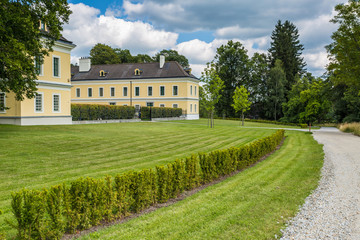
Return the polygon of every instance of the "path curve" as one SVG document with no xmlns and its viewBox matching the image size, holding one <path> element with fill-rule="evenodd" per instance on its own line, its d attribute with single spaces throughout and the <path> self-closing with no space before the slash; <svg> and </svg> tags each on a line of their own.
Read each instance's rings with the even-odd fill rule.
<svg viewBox="0 0 360 240">
<path fill-rule="evenodd" d="M 298 215 L 291 220 L 287 228 L 283 231 L 283 235 L 282 239 L 341 239 L 360 240 L 360 138 L 349 133 L 344 133 L 335 128 L 322 128 L 313 134 L 314 138 L 321 144 L 324 144 L 324 153 L 325 151 L 324 165 L 321 171 L 321 179 L 318 187 L 310 196 L 306 198 L 304 205 L 300 208 Z"/>
</svg>

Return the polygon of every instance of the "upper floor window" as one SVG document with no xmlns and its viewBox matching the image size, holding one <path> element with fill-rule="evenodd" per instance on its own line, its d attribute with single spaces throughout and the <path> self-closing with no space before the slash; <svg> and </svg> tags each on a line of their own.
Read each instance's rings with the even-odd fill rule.
<svg viewBox="0 0 360 240">
<path fill-rule="evenodd" d="M 40 26 L 39 27 L 40 29 L 45 31 L 46 30 L 46 26 L 44 22 L 42 21 L 40 21 Z"/>
<path fill-rule="evenodd" d="M 160 96 L 165 96 L 165 86 L 160 86 Z"/>
<path fill-rule="evenodd" d="M 115 87 L 111 87 L 110 90 L 110 96 L 113 97 L 115 96 Z"/>
<path fill-rule="evenodd" d="M 128 88 L 127 87 L 123 87 L 123 96 L 125 96 L 125 98 L 128 94 Z"/>
<path fill-rule="evenodd" d="M 36 74 L 39 75 L 43 75 L 42 69 L 41 58 L 40 56 L 36 56 L 35 59 L 35 66 Z"/>
<path fill-rule="evenodd" d="M 197 86 L 194 86 L 194 94 L 196 97 L 197 93 Z"/>
<path fill-rule="evenodd" d="M 53 97 L 53 112 L 60 112 L 60 95 L 58 94 L 54 94 Z"/>
<path fill-rule="evenodd" d="M 92 88 L 88 88 L 88 97 L 92 97 Z"/>
<path fill-rule="evenodd" d="M 0 92 L 0 112 L 5 112 L 6 105 L 5 98 L 5 94 L 4 92 Z"/>
<path fill-rule="evenodd" d="M 104 95 L 104 90 L 101 86 L 99 89 L 99 97 L 103 97 Z"/>
<path fill-rule="evenodd" d="M 192 96 L 193 95 L 193 91 L 191 90 L 193 90 L 193 86 L 191 84 L 190 89 L 190 95 Z"/>
<path fill-rule="evenodd" d="M 35 112 L 43 112 L 43 93 L 36 93 L 35 98 Z"/>
<path fill-rule="evenodd" d="M 148 86 L 148 96 L 152 96 L 152 86 Z"/>
<path fill-rule="evenodd" d="M 140 76 L 142 72 L 140 69 L 135 69 L 134 72 L 135 77 L 136 76 Z"/>
<path fill-rule="evenodd" d="M 173 86 L 173 96 L 177 96 L 178 94 L 178 86 Z"/>
<path fill-rule="evenodd" d="M 105 71 L 104 70 L 100 70 L 99 73 L 100 78 L 101 77 L 105 77 Z"/>
<path fill-rule="evenodd" d="M 60 58 L 58 57 L 53 57 L 53 76 L 55 77 L 59 77 L 60 75 Z"/>
<path fill-rule="evenodd" d="M 140 87 L 135 87 L 135 96 L 139 96 L 140 94 Z"/>
<path fill-rule="evenodd" d="M 76 88 L 76 97 L 80 97 L 81 93 L 81 92 L 80 88 Z"/>
</svg>

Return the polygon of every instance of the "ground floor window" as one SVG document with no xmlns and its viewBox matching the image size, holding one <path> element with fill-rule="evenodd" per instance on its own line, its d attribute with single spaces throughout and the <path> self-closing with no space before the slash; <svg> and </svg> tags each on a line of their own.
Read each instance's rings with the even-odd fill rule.
<svg viewBox="0 0 360 240">
<path fill-rule="evenodd" d="M 190 104 L 190 112 L 192 112 L 192 104 Z"/>
<path fill-rule="evenodd" d="M 109 105 L 116 105 L 116 102 L 110 102 Z"/>
<path fill-rule="evenodd" d="M 56 112 L 60 112 L 60 95 L 58 94 L 54 94 L 53 97 L 53 111 Z"/>
<path fill-rule="evenodd" d="M 41 93 L 36 93 L 35 100 L 35 112 L 43 112 L 43 94 Z"/>
<path fill-rule="evenodd" d="M 147 103 L 147 107 L 153 107 L 154 105 L 154 103 L 152 102 L 147 102 L 146 105 Z"/>
<path fill-rule="evenodd" d="M 0 93 L 0 112 L 5 112 L 5 106 L 6 108 L 5 101 L 5 93 L 1 92 Z"/>
<path fill-rule="evenodd" d="M 76 88 L 76 97 L 80 97 L 81 94 L 80 89 L 81 88 Z"/>
<path fill-rule="evenodd" d="M 178 108 L 178 104 L 173 104 L 173 108 Z"/>
<path fill-rule="evenodd" d="M 162 107 L 165 107 L 165 104 L 161 104 L 158 106 Z"/>
</svg>

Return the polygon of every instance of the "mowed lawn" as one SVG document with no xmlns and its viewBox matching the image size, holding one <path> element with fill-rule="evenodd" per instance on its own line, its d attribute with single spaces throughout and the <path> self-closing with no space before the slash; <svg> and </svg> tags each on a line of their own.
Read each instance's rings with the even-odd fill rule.
<svg viewBox="0 0 360 240">
<path fill-rule="evenodd" d="M 80 239 L 196 239 L 273 239 L 281 235 L 280 229 L 285 228 L 285 222 L 294 216 L 305 199 L 317 185 L 323 161 L 323 155 L 322 146 L 315 141 L 310 134 L 301 132 L 289 132 L 281 149 L 262 162 L 218 184 L 209 187 L 173 205 L 139 217 L 122 224 L 111 226 L 85 236 Z"/>
<path fill-rule="evenodd" d="M 0 233 L 5 231 L 8 237 L 14 236 L 15 231 L 10 229 L 5 222 L 5 218 L 11 219 L 12 215 L 10 207 L 11 197 L 11 192 L 22 188 L 39 189 L 59 183 L 71 181 L 80 177 L 88 176 L 98 178 L 108 175 L 115 175 L 126 171 L 150 168 L 170 162 L 189 156 L 193 153 L 208 152 L 217 149 L 239 146 L 269 135 L 276 130 L 262 129 L 239 128 L 239 122 L 231 121 L 216 120 L 216 125 L 214 129 L 207 128 L 206 120 L 195 121 L 160 123 L 145 122 L 135 123 L 104 124 L 59 126 L 31 126 L 27 127 L 0 125 L 0 208 L 4 213 L 0 218 Z M 267 126 L 258 124 L 255 126 Z"/>
</svg>

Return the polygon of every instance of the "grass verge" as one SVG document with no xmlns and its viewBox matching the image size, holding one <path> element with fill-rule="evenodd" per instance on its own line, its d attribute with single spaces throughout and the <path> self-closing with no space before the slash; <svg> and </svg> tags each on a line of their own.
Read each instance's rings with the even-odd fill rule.
<svg viewBox="0 0 360 240">
<path fill-rule="evenodd" d="M 315 141 L 310 134 L 298 132 L 288 132 L 287 137 L 281 149 L 259 164 L 225 180 L 218 184 L 209 187 L 176 204 L 139 217 L 125 223 L 106 228 L 83 237 L 80 239 L 271 239 L 280 235 L 280 229 L 284 227 L 287 220 L 295 215 L 299 207 L 305 199 L 317 185 L 323 161 L 323 155 L 322 146 Z"/>
<path fill-rule="evenodd" d="M 352 123 L 345 123 L 340 125 L 339 128 L 341 131 L 345 132 L 349 132 L 354 134 L 355 135 L 360 136 L 360 122 L 354 122 Z"/>
</svg>

